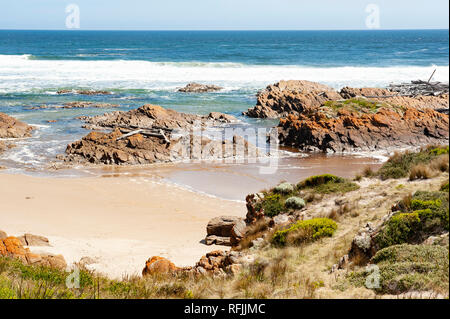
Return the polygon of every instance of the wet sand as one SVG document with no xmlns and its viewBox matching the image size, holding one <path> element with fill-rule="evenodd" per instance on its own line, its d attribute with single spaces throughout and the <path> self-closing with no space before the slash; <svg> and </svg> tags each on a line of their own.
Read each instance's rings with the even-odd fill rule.
<svg viewBox="0 0 450 319">
<path fill-rule="evenodd" d="M 158 165 L 151 167 L 105 167 L 101 169 L 90 170 L 91 174 L 105 177 L 124 176 L 122 175 L 132 176 L 137 179 L 152 179 L 167 182 L 200 192 L 221 198 L 240 201 L 245 200 L 246 195 L 271 187 L 282 181 L 297 183 L 308 176 L 329 173 L 348 178 L 352 178 L 368 166 L 375 169 L 382 165 L 382 161 L 378 158 L 363 156 L 348 155 L 344 156 L 315 154 L 302 157 L 297 156 L 280 158 L 271 164 L 275 165 L 275 169 L 268 174 L 264 170 L 270 167 L 268 162 L 233 164 L 194 163 Z"/>
</svg>

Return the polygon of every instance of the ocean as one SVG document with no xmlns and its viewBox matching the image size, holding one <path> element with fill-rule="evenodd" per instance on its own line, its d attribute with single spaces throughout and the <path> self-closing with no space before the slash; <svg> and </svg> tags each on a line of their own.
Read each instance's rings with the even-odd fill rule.
<svg viewBox="0 0 450 319">
<path fill-rule="evenodd" d="M 435 68 L 434 80 L 449 81 L 449 30 L 371 31 L 20 31 L 0 30 L 0 110 L 37 127 L 32 138 L 14 141 L 17 147 L 5 152 L 0 159 L 0 164 L 19 171 L 42 171 L 56 155 L 64 152 L 66 145 L 88 134 L 77 117 L 83 115 L 94 115 L 116 110 L 128 110 L 150 103 L 184 112 L 202 114 L 217 111 L 235 115 L 247 125 L 268 127 L 276 125 L 275 121 L 248 119 L 240 113 L 255 104 L 255 94 L 269 84 L 285 79 L 303 79 L 320 82 L 338 89 L 344 86 L 369 86 L 382 87 L 392 83 L 428 78 Z M 32 109 L 41 105 L 58 105 L 72 101 L 89 101 L 119 104 L 120 108 L 102 109 Z M 214 93 L 192 94 L 179 93 L 176 89 L 194 81 L 221 85 L 225 89 Z M 112 91 L 112 95 L 89 96 L 72 94 L 58 95 L 57 91 L 62 89 L 91 89 Z"/>
</svg>

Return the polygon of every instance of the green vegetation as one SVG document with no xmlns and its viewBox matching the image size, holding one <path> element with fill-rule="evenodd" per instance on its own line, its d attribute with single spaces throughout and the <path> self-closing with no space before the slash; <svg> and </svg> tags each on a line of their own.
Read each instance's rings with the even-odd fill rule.
<svg viewBox="0 0 450 319">
<path fill-rule="evenodd" d="M 409 176 L 412 168 L 415 168 L 415 174 L 411 174 L 412 179 L 425 178 L 429 178 L 431 173 L 430 171 L 438 169 L 441 171 L 448 170 L 448 155 L 447 157 L 449 146 L 429 146 L 422 149 L 418 152 L 407 151 L 403 153 L 396 153 L 392 156 L 389 159 L 380 169 L 377 174 L 384 180 L 391 178 L 395 179 Z M 427 165 L 428 172 L 424 170 L 422 165 Z M 441 163 L 432 163 L 433 160 L 439 161 Z"/>
<path fill-rule="evenodd" d="M 299 197 L 293 196 L 291 197 L 289 197 L 285 202 L 285 206 L 288 208 L 297 209 L 301 209 L 305 207 L 305 201 Z"/>
<path fill-rule="evenodd" d="M 333 220 L 326 218 L 315 218 L 309 220 L 299 221 L 290 226 L 288 229 L 276 231 L 272 239 L 272 243 L 276 245 L 283 246 L 287 244 L 298 245 L 307 242 L 314 241 L 321 238 L 326 237 L 331 237 L 334 233 L 337 228 L 337 224 Z"/>
<path fill-rule="evenodd" d="M 380 279 L 380 283 L 379 287 L 374 289 L 379 293 L 384 293 L 397 294 L 410 291 L 433 291 L 441 293 L 448 293 L 449 285 L 449 251 L 448 246 L 415 245 L 403 244 L 388 247 L 378 251 L 371 261 L 372 264 L 376 264 L 379 268 Z M 365 269 L 365 270 L 350 273 L 348 280 L 356 286 L 361 286 L 365 285 L 367 277 L 373 273 Z"/>
<path fill-rule="evenodd" d="M 333 193 L 344 193 L 358 189 L 360 187 L 356 184 L 344 178 L 329 174 L 320 175 L 312 176 L 308 178 L 297 184 L 297 188 L 301 190 L 310 189 L 318 193 L 326 194 Z"/>
<path fill-rule="evenodd" d="M 275 193 L 284 194 L 284 195 L 292 193 L 294 191 L 294 187 L 292 184 L 285 182 L 284 182 L 275 187 L 274 190 Z"/>
<path fill-rule="evenodd" d="M 442 232 L 449 229 L 449 199 L 448 193 L 442 192 L 430 192 L 420 191 L 415 193 L 412 198 L 402 202 L 401 206 L 404 210 L 391 217 L 385 224 L 380 232 L 376 235 L 375 240 L 379 248 L 384 248 L 393 245 L 405 243 L 420 243 L 428 237 Z"/>
<path fill-rule="evenodd" d="M 394 106 L 385 103 L 381 103 L 376 101 L 372 101 L 364 98 L 351 98 L 353 99 L 348 99 L 340 101 L 328 101 L 324 103 L 324 107 L 325 106 L 331 109 L 336 112 L 339 110 L 344 109 L 355 112 L 362 113 L 376 113 L 380 108 L 385 107 L 390 108 L 394 108 Z"/>
<path fill-rule="evenodd" d="M 61 298 L 65 299 L 80 298 L 90 298 L 89 293 L 85 293 L 87 289 L 95 286 L 93 275 L 89 272 L 84 270 L 80 270 L 80 289 L 75 291 L 65 287 L 66 278 L 70 273 L 58 269 L 42 266 L 30 266 L 24 265 L 19 259 L 12 259 L 4 257 L 0 257 L 0 299 L 30 299 L 28 298 L 37 299 Z"/>
<path fill-rule="evenodd" d="M 258 203 L 256 207 L 257 210 L 263 209 L 266 216 L 272 217 L 277 215 L 284 211 L 285 209 L 282 199 L 282 197 L 278 194 L 274 194 L 270 195 L 266 195 L 262 201 L 262 202 Z"/>
<path fill-rule="evenodd" d="M 444 182 L 440 189 L 440 191 L 445 192 L 449 192 L 449 182 L 446 182 L 445 184 Z"/>
</svg>

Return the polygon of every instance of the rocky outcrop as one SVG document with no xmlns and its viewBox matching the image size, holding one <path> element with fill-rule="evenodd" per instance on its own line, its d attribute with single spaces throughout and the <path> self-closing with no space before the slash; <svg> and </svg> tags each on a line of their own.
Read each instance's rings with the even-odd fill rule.
<svg viewBox="0 0 450 319">
<path fill-rule="evenodd" d="M 18 259 L 22 261 L 24 264 L 31 265 L 40 265 L 54 268 L 63 269 L 67 267 L 66 261 L 62 255 L 56 255 L 43 253 L 41 254 L 32 253 L 29 249 L 24 247 L 22 242 L 19 238 L 11 236 L 7 237 L 6 233 L 2 232 L 0 235 L 0 256 Z"/>
<path fill-rule="evenodd" d="M 18 120 L 3 113 L 0 113 L 0 138 L 17 138 L 30 137 L 32 132 L 33 128 L 25 123 Z"/>
<path fill-rule="evenodd" d="M 219 126 L 236 121 L 234 117 L 225 114 L 214 112 L 206 116 L 181 113 L 154 105 L 145 105 L 137 109 L 126 112 L 114 112 L 90 118 L 81 118 L 88 123 L 85 128 L 98 129 L 113 129 L 111 133 L 99 132 L 92 132 L 80 140 L 68 145 L 66 152 L 67 156 L 59 158 L 67 162 L 91 163 L 96 164 L 146 164 L 164 162 L 170 162 L 193 159 L 214 160 L 247 155 L 259 155 L 257 148 L 241 137 L 235 136 L 230 140 L 213 140 L 199 134 L 202 129 Z"/>
<path fill-rule="evenodd" d="M 344 99 L 349 99 L 361 97 L 365 97 L 378 102 L 401 106 L 421 109 L 430 108 L 437 110 L 448 109 L 449 107 L 449 97 L 448 93 L 442 93 L 435 96 L 418 95 L 416 96 L 403 96 L 398 93 L 388 89 L 378 88 L 357 88 L 345 87 L 341 89 L 340 94 Z"/>
<path fill-rule="evenodd" d="M 231 246 L 231 237 L 236 235 L 233 235 L 233 229 L 236 225 L 240 225 L 236 227 L 235 232 L 239 233 L 240 226 L 244 223 L 244 229 L 245 227 L 245 223 L 241 218 L 234 216 L 220 216 L 212 219 L 208 222 L 207 227 L 207 235 L 204 242 L 208 245 L 216 244 L 218 245 Z"/>
<path fill-rule="evenodd" d="M 43 236 L 35 235 L 27 233 L 22 236 L 18 237 L 21 242 L 24 246 L 50 246 L 48 238 L 47 238 Z"/>
<path fill-rule="evenodd" d="M 409 107 L 392 107 L 388 105 L 380 107 L 376 104 L 372 104 L 367 110 L 363 107 L 358 110 L 337 106 L 337 110 L 332 107 L 323 106 L 311 114 L 290 115 L 286 118 L 281 119 L 278 127 L 280 144 L 287 146 L 291 146 L 307 151 L 340 152 L 360 150 L 369 151 L 398 147 L 417 146 L 424 144 L 441 143 L 448 143 L 449 133 L 449 117 L 432 109 L 420 109 Z"/>
<path fill-rule="evenodd" d="M 332 101 L 362 97 L 366 97 L 378 102 L 414 108 L 430 108 L 442 111 L 448 113 L 449 103 L 448 91 L 441 91 L 434 94 L 426 95 L 422 94 L 410 95 L 406 95 L 399 92 L 392 87 L 388 88 L 357 88 L 345 87 L 341 89 L 339 93 L 327 86 L 315 82 L 290 80 L 291 81 L 281 81 L 275 84 L 269 86 L 264 90 L 258 93 L 256 106 L 243 113 L 246 116 L 258 118 L 274 118 L 285 117 L 290 114 L 298 115 L 302 113 L 306 114 L 314 111 L 328 101 Z"/>
<path fill-rule="evenodd" d="M 92 117 L 78 117 L 88 125 L 83 126 L 88 129 L 107 128 L 112 128 L 120 126 L 148 128 L 153 127 L 160 127 L 170 129 L 182 129 L 187 130 L 194 126 L 212 126 L 221 125 L 225 123 L 229 123 L 238 122 L 235 117 L 223 113 L 213 112 L 205 116 L 183 113 L 168 109 L 164 109 L 162 106 L 148 104 L 139 108 L 127 112 L 119 111 L 114 112 Z"/>
<path fill-rule="evenodd" d="M 160 274 L 165 274 L 177 271 L 178 269 L 174 264 L 164 257 L 154 256 L 147 261 L 142 273 L 143 276 L 149 275 Z"/>
<path fill-rule="evenodd" d="M 226 251 L 216 250 L 208 253 L 200 258 L 198 262 L 194 266 L 182 267 L 176 267 L 172 262 L 165 258 L 157 256 L 153 256 L 147 261 L 142 273 L 143 276 L 158 274 L 178 274 L 201 275 L 224 276 L 237 274 L 239 272 L 243 265 L 247 265 L 253 262 L 254 258 L 251 256 L 238 251 Z"/>
<path fill-rule="evenodd" d="M 185 86 L 185 87 L 178 89 L 178 92 L 191 93 L 196 93 L 213 92 L 218 91 L 223 89 L 222 87 L 214 85 L 210 85 L 195 83 L 190 83 Z"/>
<path fill-rule="evenodd" d="M 246 116 L 257 118 L 276 118 L 285 116 L 289 114 L 297 114 L 310 111 L 320 106 L 325 102 L 331 100 L 337 100 L 342 98 L 338 93 L 331 88 L 322 84 L 303 80 L 292 80 L 288 81 L 281 81 L 275 84 L 270 85 L 264 90 L 258 93 L 256 106 L 243 113 Z"/>
<path fill-rule="evenodd" d="M 243 138 L 235 135 L 231 141 L 212 140 L 206 137 L 199 137 L 192 134 L 188 134 L 181 137 L 173 137 L 168 135 L 166 140 L 156 136 L 146 136 L 141 133 L 126 137 L 119 129 L 115 129 L 112 133 L 92 132 L 80 140 L 68 145 L 66 149 L 66 157 L 59 157 L 67 162 L 115 165 L 128 165 L 173 162 L 185 160 L 213 160 L 231 158 L 245 154 L 259 154 L 255 146 L 249 143 Z"/>
</svg>

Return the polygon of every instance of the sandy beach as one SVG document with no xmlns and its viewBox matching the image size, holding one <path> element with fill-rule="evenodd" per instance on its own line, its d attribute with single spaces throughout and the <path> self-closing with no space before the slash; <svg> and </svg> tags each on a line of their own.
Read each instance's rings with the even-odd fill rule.
<svg viewBox="0 0 450 319">
<path fill-rule="evenodd" d="M 11 235 L 19 236 L 26 232 L 48 237 L 52 247 L 30 247 L 33 252 L 43 251 L 62 254 L 69 265 L 86 256 L 93 258 L 97 262 L 91 268 L 115 278 L 127 275 L 139 274 L 148 258 L 155 255 L 166 257 L 173 261 L 177 266 L 192 265 L 204 254 L 217 248 L 213 246 L 206 246 L 201 242 L 206 234 L 206 225 L 211 218 L 221 215 L 245 216 L 246 211 L 244 202 L 223 200 L 144 178 L 123 177 L 45 178 L 5 174 L 0 173 L 0 223 L 2 230 Z"/>
</svg>

